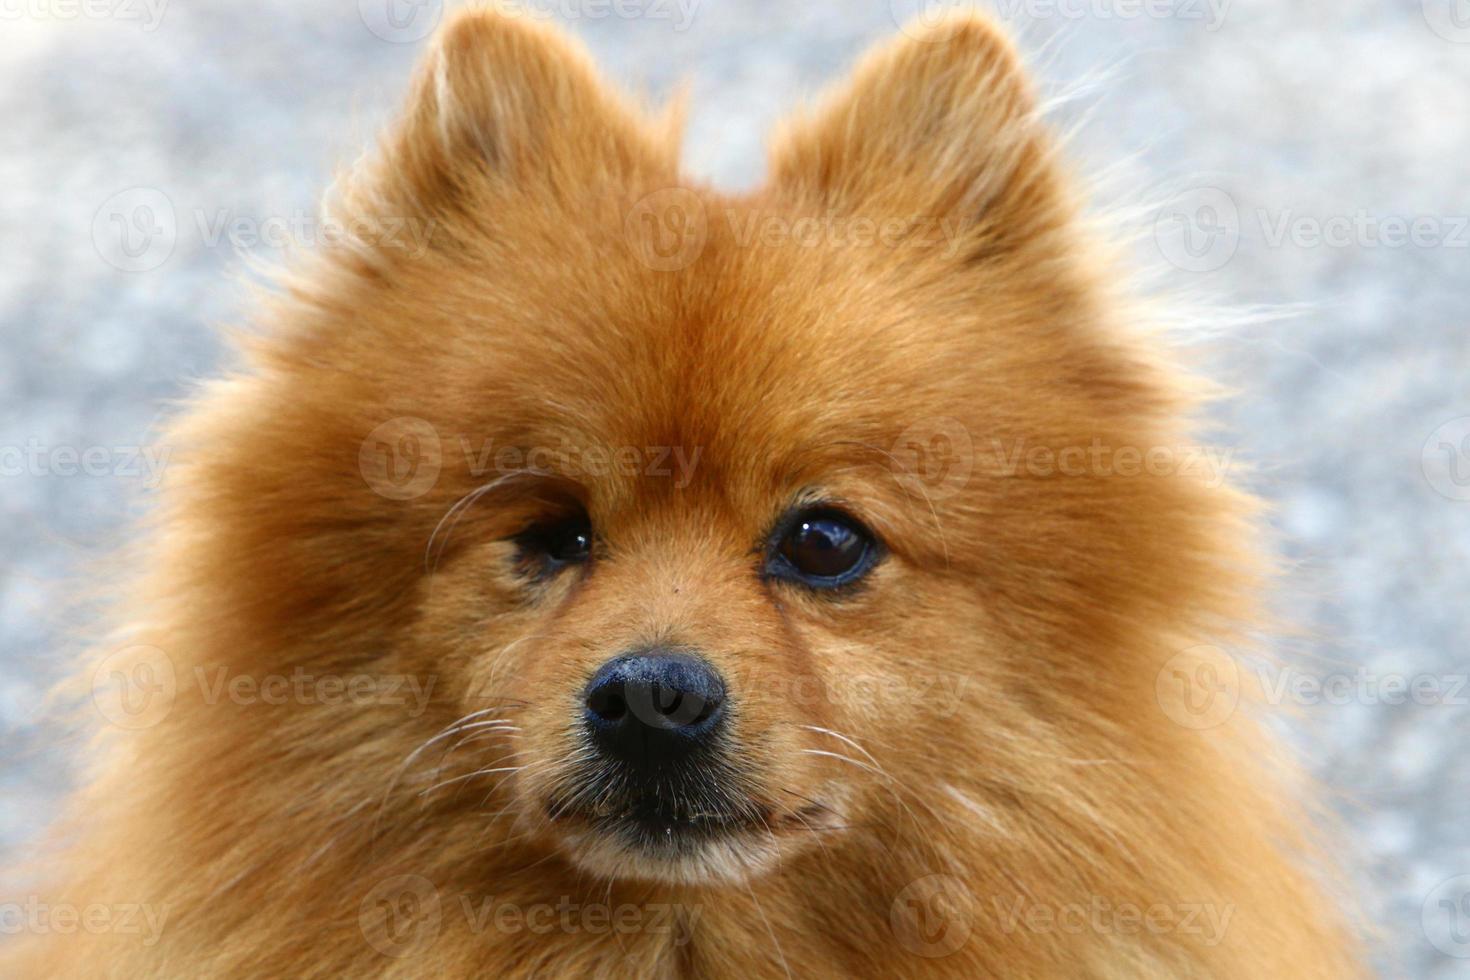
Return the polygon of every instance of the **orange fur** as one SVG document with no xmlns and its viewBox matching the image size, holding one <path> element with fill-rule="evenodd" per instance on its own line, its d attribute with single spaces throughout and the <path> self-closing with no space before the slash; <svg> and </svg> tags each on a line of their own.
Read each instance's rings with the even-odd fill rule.
<svg viewBox="0 0 1470 980">
<path fill-rule="evenodd" d="M 168 433 L 174 460 L 120 642 L 162 649 L 177 679 L 171 708 L 151 726 L 103 733 L 95 778 L 80 792 L 47 866 L 49 903 L 145 903 L 168 910 L 155 944 L 114 932 L 30 936 L 0 947 L 5 976 L 1338 977 L 1357 975 L 1357 950 L 1316 882 L 1299 815 L 1248 710 L 1201 731 L 1182 724 L 1161 670 L 1245 643 L 1258 612 L 1252 500 L 1191 475 L 1010 472 L 1001 447 L 1182 447 L 1198 392 L 1134 327 L 1105 251 L 1090 240 L 1014 49 L 990 22 L 967 16 L 880 48 L 814 110 L 783 127 L 766 186 L 743 198 L 678 187 L 677 128 L 609 93 L 582 52 L 553 32 L 496 14 L 472 11 L 446 25 L 418 75 L 407 112 L 379 153 L 346 178 L 336 206 L 371 226 L 406 217 L 433 231 L 429 248 L 411 253 L 368 241 L 314 258 L 269 306 L 237 372 L 208 386 Z M 730 679 L 742 782 L 766 824 L 679 868 L 645 865 L 544 810 L 574 751 L 576 696 L 597 665 L 628 647 L 660 640 L 698 648 Z M 818 492 L 842 502 L 878 532 L 888 553 L 861 590 L 835 601 L 760 578 L 759 542 L 791 501 Z M 316 677 L 409 676 L 430 687 L 422 713 L 375 688 L 368 704 L 210 696 L 200 678 L 288 676 L 301 669 Z M 570 499 L 587 509 L 600 542 L 591 566 L 533 586 L 517 575 L 509 537 Z M 420 495 L 383 496 L 363 441 L 387 421 L 438 441 L 437 478 Z M 555 471 L 619 447 L 679 447 L 689 478 L 615 467 L 600 477 Z M 937 432 L 973 441 L 960 475 L 916 473 L 904 447 Z M 477 921 L 473 911 L 563 904 L 582 910 L 547 932 Z M 488 447 L 557 447 L 539 466 L 474 467 Z M 742 233 L 803 219 L 825 233 L 814 245 Z M 581 916 L 595 906 L 636 910 L 632 928 L 601 927 Z M 505 724 L 454 730 L 472 711 Z M 852 237 L 894 220 L 882 245 Z M 682 232 L 672 253 L 643 236 Z"/>
</svg>

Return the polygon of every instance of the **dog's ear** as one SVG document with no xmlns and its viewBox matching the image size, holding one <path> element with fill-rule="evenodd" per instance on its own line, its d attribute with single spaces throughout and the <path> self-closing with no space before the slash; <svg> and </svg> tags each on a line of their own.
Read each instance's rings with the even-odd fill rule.
<svg viewBox="0 0 1470 980">
<path fill-rule="evenodd" d="M 787 120 L 777 132 L 771 156 L 770 192 L 808 207 L 865 218 L 952 219 L 968 228 L 975 251 L 1010 251 L 1065 223 L 1071 209 L 1055 167 L 1053 142 L 1039 121 L 1036 96 L 1015 47 L 998 26 L 977 14 L 965 13 L 928 26 L 912 25 L 900 39 L 878 46 L 862 60 L 851 79 L 826 95 L 813 109 Z"/>
<path fill-rule="evenodd" d="M 343 183 L 349 209 L 356 214 L 429 217 L 450 221 L 468 211 L 494 207 L 494 195 L 510 193 L 568 198 L 615 184 L 637 186 L 674 180 L 680 132 L 676 110 L 657 122 L 614 91 L 599 76 L 584 48 L 566 35 L 521 16 L 480 8 L 459 11 L 440 29 L 417 70 L 407 109 L 380 149 Z"/>
</svg>

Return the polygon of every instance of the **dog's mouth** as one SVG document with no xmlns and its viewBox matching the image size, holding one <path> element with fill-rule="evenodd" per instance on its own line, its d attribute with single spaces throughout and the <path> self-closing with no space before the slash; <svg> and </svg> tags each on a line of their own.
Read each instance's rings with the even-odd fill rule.
<svg viewBox="0 0 1470 980">
<path fill-rule="evenodd" d="M 750 799 L 728 799 L 702 806 L 683 806 L 653 797 L 624 799 L 615 804 L 579 805 L 564 797 L 554 797 L 545 804 L 545 815 L 558 830 L 574 861 L 585 868 L 609 876 L 692 882 L 747 877 L 771 865 L 787 838 L 837 829 L 839 822 L 835 808 L 812 800 L 786 810 Z"/>
<path fill-rule="evenodd" d="M 659 851 L 674 849 L 682 845 L 751 832 L 773 832 L 780 830 L 814 829 L 829 822 L 830 808 L 815 802 L 783 814 L 768 806 L 750 804 L 735 810 L 685 810 L 640 803 L 628 808 L 615 810 L 569 807 L 552 802 L 546 806 L 547 817 L 556 823 L 577 824 L 611 835 L 620 836 L 644 850 Z"/>
<path fill-rule="evenodd" d="M 638 850 L 651 853 L 672 852 L 710 840 L 739 833 L 759 824 L 766 816 L 760 811 L 749 814 L 715 810 L 683 810 L 655 805 L 639 804 L 623 809 L 561 808 L 553 804 L 548 806 L 548 816 L 554 821 L 564 824 L 577 824 L 600 833 L 620 838 Z"/>
</svg>

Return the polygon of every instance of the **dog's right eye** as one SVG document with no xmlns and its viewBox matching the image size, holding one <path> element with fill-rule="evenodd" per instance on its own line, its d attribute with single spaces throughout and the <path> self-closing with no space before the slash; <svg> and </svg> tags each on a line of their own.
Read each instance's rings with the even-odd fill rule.
<svg viewBox="0 0 1470 980">
<path fill-rule="evenodd" d="M 591 557 L 594 540 L 590 522 L 584 514 L 551 523 L 533 526 L 519 536 L 517 540 L 522 560 L 537 566 L 537 571 L 543 575 L 554 574 L 566 566 L 586 563 Z"/>
<path fill-rule="evenodd" d="M 578 522 L 564 525 L 556 529 L 549 542 L 547 553 L 552 560 L 565 564 L 570 564 L 584 562 L 590 557 L 592 541 L 591 527 L 585 522 Z"/>
</svg>

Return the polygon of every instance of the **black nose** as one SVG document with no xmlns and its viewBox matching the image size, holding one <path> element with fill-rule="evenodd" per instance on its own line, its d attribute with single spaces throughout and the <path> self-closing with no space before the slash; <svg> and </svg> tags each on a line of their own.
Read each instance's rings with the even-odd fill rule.
<svg viewBox="0 0 1470 980">
<path fill-rule="evenodd" d="M 605 755 L 630 764 L 656 765 L 684 758 L 712 741 L 724 717 L 725 687 L 719 675 L 706 661 L 685 653 L 652 651 L 613 659 L 600 667 L 585 689 L 585 723 L 595 745 Z"/>
</svg>

